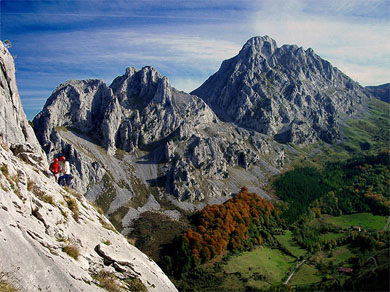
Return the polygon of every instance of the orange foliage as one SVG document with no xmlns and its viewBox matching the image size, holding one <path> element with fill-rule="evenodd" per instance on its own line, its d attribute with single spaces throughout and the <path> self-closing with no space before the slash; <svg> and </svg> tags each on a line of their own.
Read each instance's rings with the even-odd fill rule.
<svg viewBox="0 0 390 292">
<path fill-rule="evenodd" d="M 263 199 L 255 193 L 248 193 L 248 189 L 243 187 L 240 192 L 233 198 L 221 205 L 208 205 L 199 213 L 200 223 L 196 230 L 188 229 L 182 237 L 187 241 L 192 252 L 192 256 L 196 259 L 200 257 L 203 262 L 208 260 L 214 256 L 222 254 L 226 249 L 238 249 L 242 247 L 243 242 L 249 238 L 249 229 L 251 224 L 262 225 L 270 220 L 264 220 L 264 217 L 269 217 L 272 212 L 276 212 L 275 208 L 271 202 Z M 263 242 L 262 237 L 257 237 L 253 240 L 260 245 Z"/>
</svg>

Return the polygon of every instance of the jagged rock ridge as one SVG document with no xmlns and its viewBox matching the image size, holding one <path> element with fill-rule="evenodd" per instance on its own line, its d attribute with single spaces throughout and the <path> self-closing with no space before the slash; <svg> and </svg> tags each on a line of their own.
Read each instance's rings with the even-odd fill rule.
<svg viewBox="0 0 390 292">
<path fill-rule="evenodd" d="M 91 200 L 108 204 L 104 211 L 113 217 L 120 211 L 123 220 L 122 225 L 125 233 L 130 222 L 142 212 L 153 209 L 172 214 L 173 209 L 161 209 L 161 200 L 167 200 L 183 209 L 197 207 L 187 203 L 203 201 L 198 207 L 204 206 L 204 202 L 220 202 L 227 199 L 243 185 L 247 185 L 254 190 L 267 196 L 260 188 L 268 173 L 277 173 L 284 162 L 284 152 L 279 145 L 269 142 L 264 135 L 236 127 L 230 124 L 221 122 L 205 102 L 198 97 L 177 90 L 171 86 L 168 79 L 162 76 L 153 67 L 145 67 L 140 70 L 127 68 L 125 74 L 115 79 L 109 87 L 103 85 L 102 81 L 94 80 L 65 82 L 56 89 L 48 100 L 42 112 L 37 115 L 33 122 L 38 138 L 51 160 L 54 155 L 64 154 L 70 159 L 75 177 L 74 185 Z M 133 203 L 140 200 L 139 196 L 144 196 L 142 205 Z M 269 161 L 264 161 L 265 154 L 270 157 Z M 99 117 L 93 122 L 90 117 Z M 92 84 L 99 84 L 91 88 Z M 102 146 L 107 152 L 101 150 Z"/>
<path fill-rule="evenodd" d="M 325 60 L 316 55 L 312 49 L 305 50 L 295 45 L 284 45 L 278 48 L 275 40 L 267 36 L 251 38 L 243 47 L 237 56 L 223 62 L 218 72 L 211 76 L 208 80 L 192 93 L 200 97 L 225 121 L 231 121 L 243 127 L 271 136 L 281 143 L 308 144 L 320 139 L 332 143 L 340 136 L 339 119 L 342 115 L 350 116 L 357 112 L 369 94 L 359 85 Z"/>
<path fill-rule="evenodd" d="M 129 282 L 139 281 L 149 291 L 178 291 L 158 266 L 149 258 L 127 242 L 125 238 L 114 230 L 113 226 L 82 196 L 70 190 L 64 189 L 45 173 L 47 164 L 45 155 L 41 156 L 42 151 L 25 117 L 18 94 L 14 77 L 14 65 L 12 57 L 0 41 L 0 63 L 2 70 L 1 82 L 0 105 L 0 125 L 6 125 L 2 129 L 2 138 L 0 142 L 0 254 L 1 261 L 0 278 L 2 283 L 6 282 L 21 291 L 103 291 L 101 277 L 110 277 L 120 291 L 130 290 Z"/>
</svg>

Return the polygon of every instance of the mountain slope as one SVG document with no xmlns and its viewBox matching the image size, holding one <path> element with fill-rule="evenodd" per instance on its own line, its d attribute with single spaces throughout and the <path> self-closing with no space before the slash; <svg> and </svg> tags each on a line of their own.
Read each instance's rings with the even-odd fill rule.
<svg viewBox="0 0 390 292">
<path fill-rule="evenodd" d="M 208 80 L 192 93 L 200 97 L 225 121 L 231 121 L 243 127 L 250 129 L 272 136 L 281 143 L 308 144 L 320 139 L 326 142 L 332 142 L 339 137 L 340 132 L 339 119 L 343 116 L 351 116 L 357 112 L 369 94 L 357 83 L 314 53 L 312 49 L 305 50 L 294 45 L 285 45 L 277 47 L 276 42 L 268 36 L 251 38 L 243 47 L 237 56 L 223 62 L 218 72 L 211 76 Z"/>
<path fill-rule="evenodd" d="M 390 103 L 390 83 L 385 83 L 387 84 L 384 84 L 376 86 L 369 86 L 365 87 L 373 96 L 385 102 Z"/>
<path fill-rule="evenodd" d="M 53 179 L 46 176 L 47 161 L 25 117 L 17 90 L 14 73 L 14 65 L 12 57 L 0 41 L 0 63 L 2 71 L 0 100 L 5 101 L 0 104 L 0 125 L 5 125 L 0 143 L 0 238 L 1 242 L 0 249 L 1 264 L 0 269 L 0 284 L 5 283 L 23 291 L 105 291 L 108 282 L 119 291 L 132 290 L 137 287 L 143 291 L 177 291 L 173 284 L 156 264 L 136 248 L 130 245 L 124 237 L 117 232 L 104 216 L 97 211 L 84 197 L 70 190 L 60 187 Z"/>
</svg>

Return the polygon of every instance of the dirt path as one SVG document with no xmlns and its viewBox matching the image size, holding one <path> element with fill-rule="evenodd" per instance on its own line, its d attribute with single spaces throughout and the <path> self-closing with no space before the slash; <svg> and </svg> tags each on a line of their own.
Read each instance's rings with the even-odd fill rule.
<svg viewBox="0 0 390 292">
<path fill-rule="evenodd" d="M 288 283 L 291 279 L 295 273 L 301 266 L 301 265 L 305 263 L 306 259 L 296 265 L 295 269 L 294 270 L 289 276 L 283 284 L 286 284 L 284 285 L 288 284 Z"/>
</svg>

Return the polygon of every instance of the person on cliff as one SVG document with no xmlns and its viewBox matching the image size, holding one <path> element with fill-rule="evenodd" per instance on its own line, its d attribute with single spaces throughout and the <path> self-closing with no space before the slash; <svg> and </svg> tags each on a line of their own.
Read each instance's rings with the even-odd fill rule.
<svg viewBox="0 0 390 292">
<path fill-rule="evenodd" d="M 61 169 L 58 158 L 54 158 L 54 161 L 50 164 L 50 168 L 49 170 L 51 171 L 55 178 L 57 182 L 58 182 Z"/>
<path fill-rule="evenodd" d="M 59 184 L 63 186 L 70 186 L 71 177 L 70 170 L 70 164 L 63 155 L 60 159 L 61 166 L 62 172 L 61 170 L 62 175 L 59 178 Z"/>
</svg>

